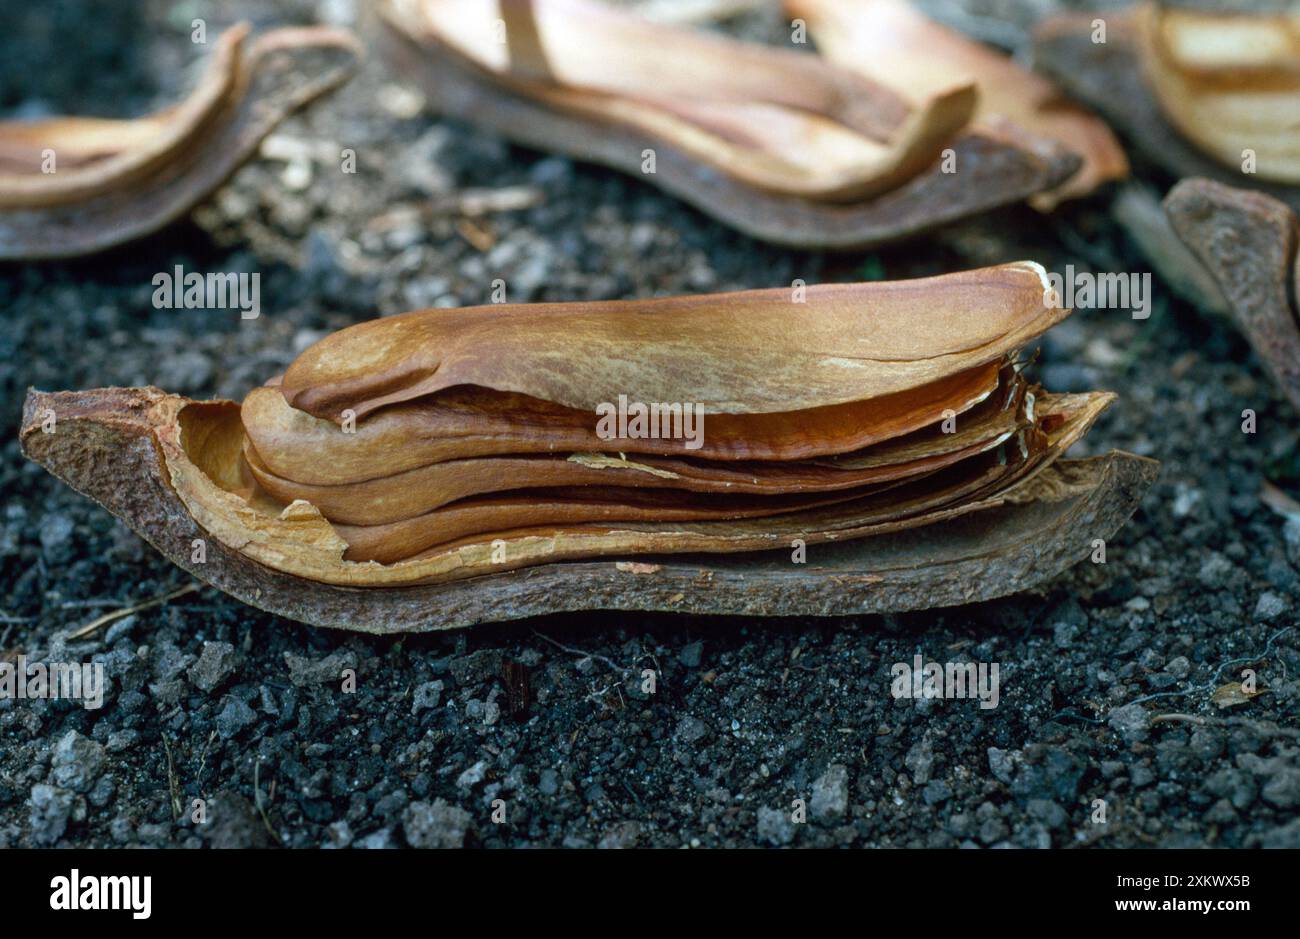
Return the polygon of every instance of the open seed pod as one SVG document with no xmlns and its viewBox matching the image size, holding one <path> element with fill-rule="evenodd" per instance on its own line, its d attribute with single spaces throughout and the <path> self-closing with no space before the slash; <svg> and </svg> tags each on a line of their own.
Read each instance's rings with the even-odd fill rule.
<svg viewBox="0 0 1300 939">
<path fill-rule="evenodd" d="M 780 615 L 902 610 L 975 601 L 1034 587 L 1095 550 L 1131 513 L 1156 472 L 1154 462 L 1121 453 L 1078 462 L 1057 460 L 1113 399 L 1106 393 L 1053 395 L 1026 382 L 1017 353 L 1068 312 L 1052 304 L 1043 269 L 1023 263 L 922 280 L 593 304 L 551 304 L 423 311 L 367 322 L 326 337 L 243 402 L 195 402 L 151 388 L 29 394 L 20 438 L 25 454 L 116 513 L 183 568 L 255 606 L 315 624 L 380 632 L 434 629 L 582 607 Z"/>
<path fill-rule="evenodd" d="M 1291 185 L 1300 184 L 1300 12 L 1284 15 L 1255 15 L 1212 13 L 1148 6 L 1138 8 L 1141 56 L 1147 79 L 1166 117 L 1193 143 L 1225 166 L 1240 171 L 1247 153 L 1255 154 L 1254 170 L 1262 180 Z"/>
<path fill-rule="evenodd" d="M 1035 61 L 1068 91 L 1100 112 L 1151 160 L 1179 177 L 1206 177 L 1233 185 L 1245 184 L 1300 208 L 1300 37 L 1300 21 L 1297 17 L 1240 13 L 1209 13 L 1144 4 L 1124 10 L 1060 15 L 1046 20 L 1034 31 Z M 1095 41 L 1099 25 L 1104 24 L 1105 42 Z"/>
<path fill-rule="evenodd" d="M 968 129 L 976 98 L 971 83 L 951 83 L 913 101 L 893 88 L 798 52 L 749 44 L 684 28 L 652 23 L 587 0 L 502 0 L 498 7 L 473 0 L 380 0 L 377 45 L 396 73 L 419 84 L 436 110 L 484 126 L 520 143 L 605 165 L 643 178 L 753 237 L 799 247 L 850 248 L 886 243 L 1056 186 L 1076 170 L 1079 159 L 1052 141 L 1000 127 Z M 942 173 L 941 155 L 953 148 L 962 173 Z"/>
<path fill-rule="evenodd" d="M 287 28 L 266 33 L 244 48 L 250 27 L 240 24 L 218 37 L 201 81 L 184 102 L 154 114 L 130 120 L 65 117 L 45 120 L 0 122 L 0 260 L 73 257 L 92 253 L 142 237 L 177 219 L 212 192 L 257 151 L 258 145 L 285 117 L 344 82 L 354 69 L 361 50 L 349 32 L 327 28 Z"/>
<path fill-rule="evenodd" d="M 1300 226 L 1295 213 L 1285 203 L 1254 191 L 1237 189 L 1206 179 L 1188 179 L 1177 184 L 1165 198 L 1165 209 L 1172 227 L 1218 283 L 1227 302 L 1228 311 L 1276 383 L 1295 408 L 1300 409 L 1300 289 Z"/>
<path fill-rule="evenodd" d="M 786 0 L 785 7 L 792 16 L 802 18 L 812 31 L 820 52 L 833 62 L 867 78 L 897 87 L 913 101 L 922 101 L 948 87 L 974 84 L 979 94 L 974 116 L 978 127 L 1005 119 L 1015 126 L 1057 141 L 1084 160 L 1080 170 L 1059 186 L 1032 196 L 1030 203 L 1047 211 L 1063 200 L 1085 196 L 1104 183 L 1128 176 L 1128 162 L 1123 150 L 1104 122 L 1066 99 L 1052 82 L 1022 67 L 1003 54 L 928 19 L 905 0 Z"/>
</svg>

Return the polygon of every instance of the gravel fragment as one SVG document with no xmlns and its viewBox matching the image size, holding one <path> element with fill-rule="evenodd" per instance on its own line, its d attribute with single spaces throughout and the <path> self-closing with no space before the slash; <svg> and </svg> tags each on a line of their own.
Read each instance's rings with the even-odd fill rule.
<svg viewBox="0 0 1300 939">
<path fill-rule="evenodd" d="M 248 704 L 239 698 L 231 696 L 226 699 L 223 709 L 216 718 L 216 728 L 219 735 L 224 739 L 228 740 L 233 738 L 257 720 L 257 715 Z"/>
<path fill-rule="evenodd" d="M 987 751 L 990 770 L 995 778 L 1006 784 L 1010 784 L 1020 761 L 1020 753 L 1011 752 L 994 747 L 990 747 Z"/>
<path fill-rule="evenodd" d="M 70 731 L 59 740 L 52 755 L 52 782 L 58 787 L 82 793 L 88 791 L 105 768 L 107 757 L 104 746 L 75 731 Z"/>
<path fill-rule="evenodd" d="M 198 833 L 212 848 L 229 849 L 268 847 L 274 842 L 251 802 L 238 793 L 230 790 L 223 790 L 213 795 L 208 801 L 206 807 L 206 822 L 198 826 Z"/>
<path fill-rule="evenodd" d="M 610 827 L 598 842 L 597 847 L 601 849 L 625 849 L 635 847 L 640 834 L 640 825 L 635 821 L 624 821 Z"/>
<path fill-rule="evenodd" d="M 357 656 L 350 651 L 340 650 L 321 659 L 314 659 L 285 652 L 283 658 L 288 668 L 290 681 L 297 687 L 341 682 L 345 669 L 355 670 L 357 666 Z"/>
<path fill-rule="evenodd" d="M 33 843 L 43 846 L 50 846 L 56 843 L 65 833 L 75 802 L 75 794 L 69 790 L 46 784 L 37 784 L 31 788 L 29 800 L 29 826 Z"/>
<path fill-rule="evenodd" d="M 188 670 L 187 676 L 191 684 L 203 692 L 210 693 L 217 689 L 234 673 L 236 665 L 236 656 L 234 647 L 228 642 L 205 642 L 199 658 Z"/>
<path fill-rule="evenodd" d="M 789 845 L 794 839 L 796 832 L 796 826 L 786 811 L 764 807 L 760 807 L 757 812 L 757 835 L 760 841 L 776 846 Z"/>
<path fill-rule="evenodd" d="M 345 819 L 331 824 L 326 829 L 326 836 L 321 845 L 322 848 L 335 849 L 349 848 L 354 839 L 351 828 Z"/>
<path fill-rule="evenodd" d="M 1262 787 L 1260 795 L 1265 801 L 1279 808 L 1290 809 L 1300 805 L 1300 766 L 1280 766 Z"/>
<path fill-rule="evenodd" d="M 1149 716 L 1145 708 L 1140 704 L 1130 704 L 1113 709 L 1108 718 L 1108 723 L 1110 727 L 1119 733 L 1126 743 L 1130 744 L 1143 741 L 1148 737 L 1150 731 Z"/>
<path fill-rule="evenodd" d="M 904 763 L 913 776 L 913 783 L 919 786 L 929 781 L 930 775 L 934 762 L 934 755 L 928 731 L 922 739 L 909 750 L 904 759 Z"/>
<path fill-rule="evenodd" d="M 678 659 L 681 664 L 689 668 L 698 668 L 702 662 L 703 642 L 697 641 L 685 645 L 678 654 Z"/>
<path fill-rule="evenodd" d="M 1289 604 L 1285 597 L 1271 591 L 1265 591 L 1259 597 L 1254 610 L 1253 617 L 1255 621 L 1260 622 L 1270 623 L 1280 618 L 1289 608 Z"/>
<path fill-rule="evenodd" d="M 1283 525 L 1283 535 L 1286 553 L 1291 565 L 1295 568 L 1300 568 L 1300 517 L 1289 517 Z"/>
<path fill-rule="evenodd" d="M 826 821 L 843 816 L 847 811 L 849 795 L 848 788 L 848 767 L 842 764 L 833 764 L 814 782 L 808 806 L 811 817 L 819 821 Z"/>
<path fill-rule="evenodd" d="M 456 783 L 459 788 L 471 788 L 482 782 L 485 777 L 487 769 L 487 762 L 481 759 L 463 771 L 457 778 Z"/>
<path fill-rule="evenodd" d="M 450 672 L 458 687 L 468 687 L 475 686 L 500 674 L 503 658 L 501 651 L 496 649 L 486 649 L 468 655 L 455 658 L 450 665 Z"/>
<path fill-rule="evenodd" d="M 407 808 L 403 816 L 403 830 L 407 841 L 413 848 L 463 848 L 471 823 L 471 815 L 460 807 L 452 805 L 440 798 L 432 802 L 413 802 Z"/>
<path fill-rule="evenodd" d="M 1029 814 L 1040 821 L 1049 829 L 1058 829 L 1064 827 L 1068 819 L 1066 812 L 1059 804 L 1051 800 L 1037 799 L 1030 799 L 1025 806 Z"/>
<path fill-rule="evenodd" d="M 680 742 L 689 745 L 697 743 L 708 735 L 709 731 L 708 727 L 704 722 L 693 716 L 688 715 L 681 718 L 677 725 L 675 736 Z"/>
<path fill-rule="evenodd" d="M 425 682 L 417 686 L 413 693 L 411 714 L 415 715 L 425 710 L 433 710 L 439 706 L 444 687 L 444 683 L 440 680 Z"/>
<path fill-rule="evenodd" d="M 75 525 L 68 516 L 58 513 L 50 513 L 42 518 L 39 528 L 39 540 L 47 563 L 63 564 L 73 555 L 76 546 L 73 541 Z"/>
<path fill-rule="evenodd" d="M 388 850 L 397 846 L 394 829 L 389 826 L 370 833 L 354 841 L 351 847 L 364 850 Z"/>
</svg>

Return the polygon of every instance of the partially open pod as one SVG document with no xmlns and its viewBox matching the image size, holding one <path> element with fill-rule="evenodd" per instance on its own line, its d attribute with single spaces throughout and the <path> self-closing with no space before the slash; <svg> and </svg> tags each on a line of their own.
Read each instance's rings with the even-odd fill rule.
<svg viewBox="0 0 1300 939">
<path fill-rule="evenodd" d="M 342 562 L 342 542 L 313 509 L 280 511 L 247 501 L 236 474 L 239 439 L 238 407 L 232 402 L 197 403 L 153 389 L 103 389 L 89 392 L 31 393 L 25 405 L 22 438 L 25 454 L 126 521 L 174 563 L 250 605 L 315 625 L 382 633 L 461 627 L 487 621 L 590 608 L 765 615 L 828 615 L 896 611 L 975 602 L 1037 587 L 1096 550 L 1096 539 L 1109 540 L 1133 511 L 1157 473 L 1154 461 L 1118 452 L 1082 461 L 1057 461 L 1017 491 L 937 517 L 940 523 L 851 541 L 852 531 L 824 532 L 827 543 L 810 551 L 807 565 L 791 564 L 788 542 L 776 534 L 752 538 L 760 553 L 699 555 L 690 553 L 638 559 L 559 562 L 561 547 L 545 541 L 506 547 L 541 555 L 555 551 L 557 560 L 514 572 L 491 566 L 491 544 L 461 548 L 442 563 L 448 572 L 482 576 L 421 584 L 414 568 Z"/>
<path fill-rule="evenodd" d="M 0 122 L 0 260 L 72 257 L 96 252 L 148 234 L 177 219 L 212 192 L 254 154 L 263 138 L 290 114 L 347 80 L 360 57 L 360 47 L 348 31 L 320 27 L 282 29 L 269 32 L 247 44 L 248 26 L 234 26 L 215 41 L 205 74 L 187 100 L 155 114 L 125 121 L 68 117 L 26 122 Z"/>
<path fill-rule="evenodd" d="M 909 609 L 993 597 L 1039 583 L 1108 538 L 1133 508 L 1155 465 L 1123 453 L 1075 464 L 1057 461 L 1114 399 L 1107 393 L 1052 395 L 1025 380 L 1018 359 L 1022 347 L 1067 313 L 1045 289 L 1042 268 L 1027 262 L 915 281 L 811 287 L 797 301 L 785 290 L 649 300 L 422 311 L 351 326 L 305 350 L 281 378 L 251 392 L 246 402 L 194 402 L 150 388 L 29 395 L 21 435 L 24 453 L 116 512 L 181 565 L 253 604 L 315 623 L 381 631 L 445 626 L 585 606 L 779 614 Z M 676 434 L 603 428 L 605 403 L 625 391 L 650 400 L 704 402 L 697 448 Z"/>
<path fill-rule="evenodd" d="M 1203 12 L 1146 5 L 1137 11 L 1144 71 L 1165 115 L 1190 141 L 1227 167 L 1259 175 L 1260 179 L 1291 185 L 1300 184 L 1300 11 L 1287 15 L 1259 15 Z"/>
<path fill-rule="evenodd" d="M 649 22 L 592 0 L 508 0 L 494 5 L 475 0 L 385 0 L 378 8 L 388 23 L 432 49 L 454 56 L 493 81 L 556 110 L 655 136 L 695 159 L 759 190 L 826 201 L 853 201 L 892 188 L 937 160 L 941 149 L 969 121 L 976 97 L 969 82 L 939 89 L 912 107 L 887 87 L 790 51 L 744 43 L 700 31 Z"/>
<path fill-rule="evenodd" d="M 1086 196 L 1105 183 L 1128 176 L 1128 163 L 1122 147 L 1102 120 L 1067 99 L 1051 81 L 1024 68 L 1005 55 L 929 19 L 906 0 L 784 0 L 789 15 L 805 20 L 813 33 L 820 53 L 849 71 L 892 86 L 915 101 L 925 101 L 949 87 L 973 84 L 979 95 L 972 117 L 977 124 L 1006 120 L 1005 131 L 1008 135 L 1027 131 L 1056 141 L 1083 159 L 1079 171 L 1055 189 L 1035 194 L 1029 202 L 1037 208 L 1047 211 L 1063 200 Z"/>
<path fill-rule="evenodd" d="M 1234 186 L 1247 185 L 1300 209 L 1300 189 L 1294 174 L 1299 137 L 1296 58 L 1294 18 L 1242 13 L 1212 14 L 1140 4 L 1126 9 L 1058 14 L 1042 21 L 1034 31 L 1034 62 L 1070 93 L 1105 117 L 1142 154 L 1177 177 L 1206 177 Z"/>
<path fill-rule="evenodd" d="M 775 243 L 808 248 L 849 249 L 892 242 L 1058 185 L 1077 169 L 1080 159 L 1053 141 L 999 126 L 967 127 L 975 99 L 970 83 L 955 83 L 913 103 L 895 89 L 806 55 L 652 23 L 603 5 L 577 0 L 509 0 L 497 21 L 490 6 L 467 0 L 381 0 L 375 46 L 400 77 L 417 83 L 435 109 L 530 146 L 607 166 L 645 180 L 742 232 Z M 951 148 L 963 173 L 943 172 L 942 160 Z"/>
</svg>

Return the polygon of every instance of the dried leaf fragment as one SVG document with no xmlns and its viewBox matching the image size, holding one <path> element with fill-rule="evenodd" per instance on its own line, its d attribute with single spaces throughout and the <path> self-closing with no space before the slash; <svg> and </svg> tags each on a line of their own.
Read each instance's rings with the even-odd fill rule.
<svg viewBox="0 0 1300 939">
<path fill-rule="evenodd" d="M 1256 697 L 1267 692 L 1268 688 L 1260 688 L 1247 690 L 1242 682 L 1230 682 L 1217 688 L 1211 697 L 1211 701 L 1220 709 L 1224 709 L 1247 704 Z"/>
<path fill-rule="evenodd" d="M 147 235 L 181 216 L 210 193 L 256 152 L 258 144 L 286 116 L 347 80 L 361 53 L 356 40 L 346 31 L 322 27 L 278 29 L 262 35 L 246 46 L 249 26 L 239 24 L 219 36 L 202 80 L 184 102 L 155 114 L 131 120 L 109 120 L 71 117 L 29 122 L 0 122 L 0 260 L 72 257 L 92 253 Z"/>
<path fill-rule="evenodd" d="M 532 700 L 531 680 L 528 667 L 521 662 L 511 659 L 505 659 L 502 664 L 502 681 L 506 691 L 507 703 L 507 712 L 513 719 L 520 720 L 526 715 Z"/>
</svg>

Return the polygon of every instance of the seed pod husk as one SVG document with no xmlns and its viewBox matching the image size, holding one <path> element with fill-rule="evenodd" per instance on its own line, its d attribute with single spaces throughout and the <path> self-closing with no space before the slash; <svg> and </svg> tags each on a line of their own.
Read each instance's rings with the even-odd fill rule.
<svg viewBox="0 0 1300 939">
<path fill-rule="evenodd" d="M 1041 587 L 1095 551 L 1095 539 L 1109 540 L 1134 511 L 1157 474 L 1155 461 L 1116 451 L 1086 460 L 1057 460 L 1012 497 L 997 499 L 936 524 L 817 548 L 809 565 L 790 565 L 788 544 L 758 555 L 686 555 L 633 566 L 612 559 L 556 563 L 443 583 L 379 589 L 331 584 L 274 566 L 274 550 L 249 551 L 230 530 L 221 538 L 198 522 L 176 488 L 195 478 L 176 447 L 178 415 L 193 407 L 212 407 L 150 389 L 102 389 L 94 392 L 30 393 L 25 409 L 22 444 L 27 455 L 128 523 L 175 564 L 251 606 L 314 625 L 383 634 L 465 627 L 484 622 L 587 609 L 640 610 L 757 616 L 840 615 L 895 612 L 978 602 Z M 310 546 L 312 529 L 289 517 L 272 526 L 290 528 Z M 61 414 L 59 431 L 48 435 L 40 429 L 45 412 Z M 194 562 L 196 539 L 204 539 L 204 563 Z M 244 535 L 278 544 L 252 527 Z M 179 463 L 185 470 L 171 477 L 167 466 Z M 233 414 L 235 404 L 216 405 Z"/>
<path fill-rule="evenodd" d="M 1229 314 L 1264 364 L 1274 382 L 1296 409 L 1300 409 L 1300 310 L 1296 306 L 1300 291 L 1300 221 L 1288 205 L 1261 193 L 1231 187 L 1206 179 L 1187 179 L 1176 185 L 1165 198 L 1165 209 L 1173 229 L 1214 278 L 1225 296 Z"/>
</svg>

